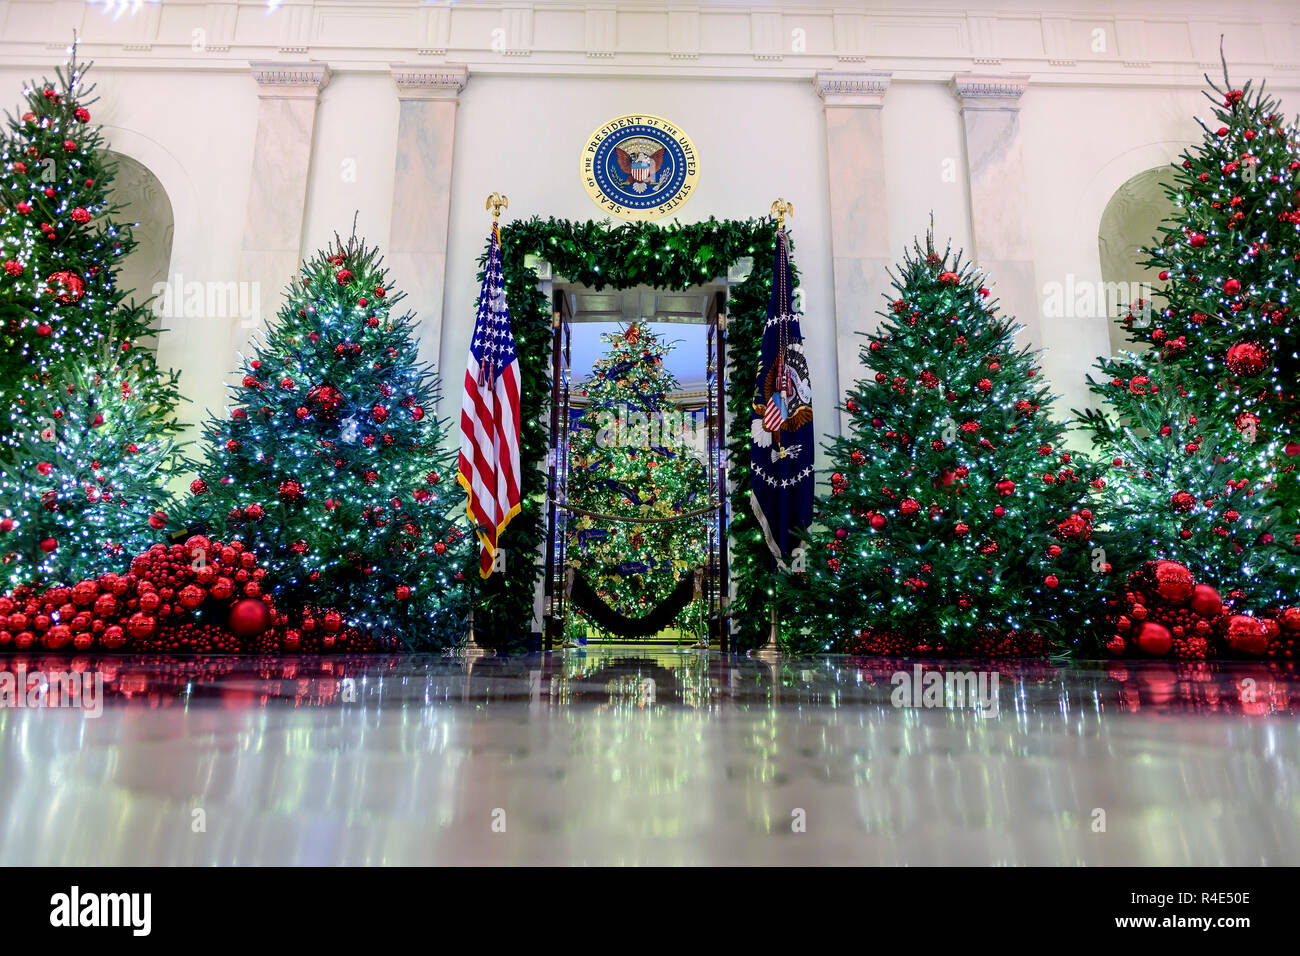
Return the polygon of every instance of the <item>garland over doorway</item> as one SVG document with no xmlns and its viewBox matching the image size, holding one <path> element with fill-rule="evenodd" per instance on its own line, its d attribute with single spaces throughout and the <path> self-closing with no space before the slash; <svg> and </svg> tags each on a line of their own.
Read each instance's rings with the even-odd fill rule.
<svg viewBox="0 0 1300 956">
<path fill-rule="evenodd" d="M 776 220 L 766 217 L 741 221 L 713 219 L 691 224 L 580 222 L 535 218 L 500 226 L 502 267 L 520 368 L 522 509 L 501 539 L 507 566 L 482 583 L 476 604 L 475 625 L 482 641 L 504 651 L 525 646 L 541 569 L 536 559 L 545 537 L 545 462 L 549 437 L 545 422 L 550 393 L 548 376 L 551 336 L 551 304 L 538 287 L 539 276 L 527 261 L 532 256 L 549 263 L 555 275 L 597 290 L 644 286 L 675 292 L 710 282 L 747 257 L 755 262 L 746 279 L 728 291 L 728 412 L 734 417 L 727 437 L 728 470 L 731 484 L 732 604 L 732 639 L 736 647 L 756 646 L 765 636 L 772 581 L 767 547 L 748 506 L 750 422 L 749 402 L 758 365 L 758 352 L 771 283 L 769 264 L 775 252 Z M 486 266 L 486 247 L 479 261 L 479 281 Z M 777 581 L 777 602 L 781 605 L 782 582 Z"/>
</svg>

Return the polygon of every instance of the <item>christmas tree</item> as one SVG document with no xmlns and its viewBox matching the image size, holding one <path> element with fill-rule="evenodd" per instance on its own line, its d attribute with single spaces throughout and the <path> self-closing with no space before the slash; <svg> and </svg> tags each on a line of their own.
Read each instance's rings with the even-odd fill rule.
<svg viewBox="0 0 1300 956">
<path fill-rule="evenodd" d="M 85 81 L 88 66 L 77 63 L 75 50 L 69 64 L 56 72 L 57 82 L 29 83 L 24 113 L 8 119 L 0 175 L 0 262 L 0 307 L 3 319 L 0 340 L 0 442 L 31 433 L 49 412 L 49 396 L 61 393 L 67 375 L 77 376 L 100 360 L 106 346 L 118 353 L 113 364 L 138 370 L 138 384 L 146 392 L 156 391 L 163 404 L 175 404 L 173 379 L 156 373 L 151 350 L 139 344 L 152 334 L 150 312 L 117 286 L 117 268 L 136 245 L 129 226 L 114 219 L 117 209 L 108 199 L 116 168 L 108 159 L 101 129 L 90 122 L 94 85 Z"/>
<path fill-rule="evenodd" d="M 464 635 L 469 600 L 463 584 L 465 532 L 456 528 L 449 510 L 457 501 L 452 453 L 442 445 L 446 424 L 434 416 L 438 393 L 433 370 L 417 361 L 410 313 L 400 316 L 380 256 L 355 238 L 338 242 L 304 264 L 276 318 L 244 364 L 241 382 L 232 388 L 233 405 L 227 418 L 211 417 L 203 428 L 205 455 L 191 488 L 191 514 L 218 536 L 241 538 L 266 566 L 277 606 L 291 608 L 314 602 L 342 608 L 352 622 L 379 636 L 400 638 L 410 645 L 444 645 Z"/>
<path fill-rule="evenodd" d="M 168 501 L 164 486 L 173 469 L 174 406 L 179 399 L 175 373 L 160 373 L 151 349 L 139 343 L 150 335 L 150 314 L 117 286 L 117 271 L 134 246 L 130 228 L 113 220 L 116 209 L 107 199 L 115 168 L 105 158 L 103 137 L 87 109 L 96 101 L 74 52 L 68 66 L 57 71 L 57 82 L 29 83 L 25 111 L 10 119 L 0 150 L 0 461 L 0 555 L 5 581 L 14 584 L 83 576 L 114 568 L 122 555 L 146 549 L 157 537 Z"/>
<path fill-rule="evenodd" d="M 694 418 L 677 407 L 672 396 L 680 387 L 663 362 L 671 348 L 643 325 L 635 323 L 618 333 L 602 335 L 610 350 L 593 367 L 590 379 L 578 393 L 587 403 L 573 433 L 570 450 L 569 502 L 585 511 L 642 521 L 616 520 L 578 513 L 567 528 L 569 562 L 605 605 L 624 618 L 645 618 L 681 587 L 678 597 L 690 600 L 682 579 L 705 562 L 708 514 L 680 517 L 708 506 L 707 477 L 702 459 L 706 451 Z M 673 623 L 685 634 L 702 630 L 703 601 L 693 601 L 663 623 Z"/>
<path fill-rule="evenodd" d="M 1144 264 L 1160 271 L 1156 302 L 1141 302 L 1121 319 L 1136 350 L 1097 363 L 1102 375 L 1092 384 L 1114 413 L 1089 417 L 1098 440 L 1114 440 L 1122 423 L 1141 420 L 1148 393 L 1141 385 L 1153 379 L 1155 363 L 1185 391 L 1187 408 L 1226 419 L 1254 448 L 1241 451 L 1241 475 L 1274 486 L 1273 496 L 1293 517 L 1300 508 L 1300 485 L 1295 468 L 1300 461 L 1300 322 L 1292 299 L 1300 284 L 1300 149 L 1294 125 L 1285 124 L 1277 101 L 1249 84 L 1231 89 L 1225 65 L 1223 88 L 1206 78 L 1215 119 L 1210 123 L 1197 119 L 1204 132 L 1202 141 L 1182 152 L 1168 195 L 1178 211 L 1153 241 Z"/>
<path fill-rule="evenodd" d="M 848 390 L 849 432 L 830 443 L 831 493 L 819 501 L 818 529 L 809 560 L 810 585 L 822 608 L 809 626 L 839 649 L 876 651 L 1010 654 L 1041 653 L 1050 642 L 1073 639 L 1090 628 L 1105 565 L 1093 569 L 1092 514 L 1087 507 L 1092 468 L 1064 448 L 1064 427 L 1049 418 L 1050 396 L 1032 351 L 1014 346 L 1014 321 L 999 314 L 973 268 L 949 249 L 940 255 L 928 235 L 924 250 L 916 243 L 892 281 L 898 295 L 860 355 L 871 373 Z"/>
<path fill-rule="evenodd" d="M 1223 89 L 1208 79 L 1215 117 L 1199 143 L 1183 152 L 1169 194 L 1178 211 L 1156 238 L 1145 263 L 1160 270 L 1156 302 L 1137 302 L 1121 320 L 1135 349 L 1096 363 L 1100 374 L 1088 382 L 1104 405 L 1084 413 L 1098 451 L 1115 466 L 1103 499 L 1108 521 L 1101 537 L 1113 562 L 1129 573 L 1150 559 L 1174 560 L 1227 596 L 1229 605 L 1258 611 L 1293 603 L 1300 588 L 1300 545 L 1294 529 L 1300 502 L 1296 465 L 1300 460 L 1300 404 L 1297 400 L 1297 318 L 1291 301 L 1300 279 L 1295 271 L 1300 249 L 1300 149 L 1293 128 L 1284 124 L 1276 101 L 1250 85 L 1231 89 L 1226 70 Z"/>
</svg>

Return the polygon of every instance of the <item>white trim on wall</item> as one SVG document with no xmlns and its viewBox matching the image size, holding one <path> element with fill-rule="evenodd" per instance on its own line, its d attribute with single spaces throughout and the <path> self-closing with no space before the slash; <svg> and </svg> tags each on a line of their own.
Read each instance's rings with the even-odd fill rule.
<svg viewBox="0 0 1300 956">
<path fill-rule="evenodd" d="M 159 0 L 134 15 L 109 16 L 105 7 L 80 0 L 10 0 L 0 4 L 0 66 L 43 66 L 57 61 L 77 28 L 87 55 L 112 68 L 246 70 L 249 61 L 288 59 L 327 61 L 337 71 L 384 72 L 392 62 L 460 63 L 481 74 L 516 74 L 805 78 L 819 71 L 864 67 L 892 72 L 896 82 L 944 80 L 960 72 L 1029 73 L 1035 84 L 1197 85 L 1206 69 L 1217 67 L 1219 36 L 1224 35 L 1230 62 L 1246 72 L 1266 73 L 1284 88 L 1300 86 L 1300 7 L 1288 0 L 1261 0 L 1235 5 L 1203 0 L 1133 0 L 1118 7 L 1107 0 L 1071 0 L 1065 9 L 1026 0 L 990 0 L 974 11 L 945 0 L 748 3 L 725 0 L 600 2 L 573 0 L 468 0 L 456 4 L 423 0 L 280 0 L 272 7 L 264 0 Z"/>
</svg>

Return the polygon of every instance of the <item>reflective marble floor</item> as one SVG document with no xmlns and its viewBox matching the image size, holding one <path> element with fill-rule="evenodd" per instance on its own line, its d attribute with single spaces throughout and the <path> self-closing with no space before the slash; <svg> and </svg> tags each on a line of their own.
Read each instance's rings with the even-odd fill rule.
<svg viewBox="0 0 1300 956">
<path fill-rule="evenodd" d="M 265 659 L 0 658 L 0 675 L 70 670 L 105 679 L 101 710 L 0 706 L 0 864 L 1139 864 L 1300 864 L 1300 668 L 1293 664 L 985 664 L 985 701 L 962 700 L 960 681 L 919 707 L 894 706 L 904 689 L 921 692 L 930 680 L 906 662 L 836 658 L 784 660 L 775 665 L 717 653 L 596 647 L 520 658 L 389 657 Z M 967 663 L 924 665 L 943 674 L 980 669 Z"/>
</svg>

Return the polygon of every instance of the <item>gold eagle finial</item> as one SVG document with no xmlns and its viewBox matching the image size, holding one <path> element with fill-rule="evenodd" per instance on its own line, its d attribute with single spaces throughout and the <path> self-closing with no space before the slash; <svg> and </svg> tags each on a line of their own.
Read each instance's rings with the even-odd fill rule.
<svg viewBox="0 0 1300 956">
<path fill-rule="evenodd" d="M 498 220 L 502 208 L 508 208 L 509 204 L 508 197 L 493 191 L 487 198 L 485 209 L 492 209 L 494 222 Z"/>
</svg>

